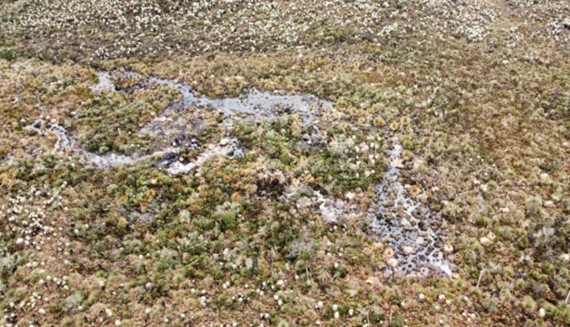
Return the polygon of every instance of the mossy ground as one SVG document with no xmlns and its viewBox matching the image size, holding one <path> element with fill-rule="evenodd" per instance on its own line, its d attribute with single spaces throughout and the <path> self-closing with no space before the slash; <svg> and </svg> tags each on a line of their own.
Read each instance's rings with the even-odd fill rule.
<svg viewBox="0 0 570 327">
<path fill-rule="evenodd" d="M 162 10 L 166 22 L 142 37 L 154 40 L 160 32 L 174 29 L 173 40 L 161 40 L 173 50 L 169 52 L 151 42 L 140 42 L 130 53 L 111 42 L 119 29 L 84 34 L 77 45 L 63 36 L 74 23 L 65 19 L 53 26 L 46 19 L 30 23 L 42 5 L 15 0 L 0 6 L 5 37 L 0 45 L 0 177 L 2 297 L 0 303 L 7 325 L 172 325 L 297 325 L 486 326 L 491 325 L 564 326 L 570 324 L 570 247 L 570 61 L 567 28 L 548 24 L 558 21 L 551 6 L 557 5 L 559 15 L 568 15 L 568 4 L 554 1 L 523 6 L 521 1 L 494 1 L 460 2 L 466 10 L 451 19 L 446 32 L 441 9 L 418 2 L 387 2 L 376 23 L 371 19 L 340 28 L 341 16 L 325 18 L 325 32 L 315 25 L 288 42 L 280 27 L 260 36 L 238 29 L 232 34 L 219 16 L 220 34 L 229 37 L 216 39 L 203 18 L 185 27 L 199 47 L 190 48 Z M 150 163 L 105 170 L 85 167 L 75 156 L 51 151 L 56 140 L 52 135 L 42 137 L 25 128 L 39 116 L 39 100 L 53 120 L 67 127 L 86 149 L 96 152 L 146 153 L 151 141 L 137 130 L 176 99 L 177 93 L 159 86 L 128 93 L 92 93 L 95 68 L 132 69 L 145 74 L 184 80 L 198 92 L 213 97 L 236 96 L 251 88 L 311 93 L 333 102 L 339 114 L 319 123 L 325 134 L 324 143 L 307 147 L 304 136 L 311 132 L 295 114 L 285 114 L 273 121 L 238 123 L 229 131 L 247 151 L 241 159 L 215 158 L 188 175 L 170 176 Z M 424 202 L 445 221 L 447 243 L 451 244 L 452 278 L 398 279 L 385 274 L 384 246 L 371 236 L 364 216 L 326 225 L 317 209 L 303 189 L 319 189 L 332 197 L 344 198 L 349 191 L 363 214 L 374 204 L 374 187 L 386 167 L 387 139 L 395 134 L 404 148 L 404 183 L 419 187 Z M 210 112 L 200 138 L 203 143 L 219 142 L 221 115 Z M 398 29 L 374 41 L 365 28 L 382 28 L 400 22 Z M 436 23 L 423 38 L 419 38 L 420 16 L 425 14 Z M 254 20 L 263 18 L 245 4 L 233 13 Z M 292 31 L 303 30 L 292 9 L 286 9 Z M 300 1 L 297 5 L 316 15 L 330 11 Z M 368 19 L 373 13 L 343 2 L 355 13 Z M 100 57 L 79 45 L 109 50 Z M 65 8 L 54 6 L 49 12 L 64 17 Z M 215 17 L 221 3 L 204 12 Z M 461 24 L 469 13 L 472 22 Z"/>
</svg>

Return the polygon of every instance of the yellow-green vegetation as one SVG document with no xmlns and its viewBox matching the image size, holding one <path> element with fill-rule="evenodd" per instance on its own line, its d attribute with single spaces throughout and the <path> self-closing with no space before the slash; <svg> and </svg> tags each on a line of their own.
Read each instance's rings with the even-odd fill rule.
<svg viewBox="0 0 570 327">
<path fill-rule="evenodd" d="M 99 153 L 105 153 L 112 150 L 123 153 L 142 152 L 147 152 L 145 145 L 150 140 L 145 140 L 144 136 L 139 135 L 138 131 L 142 125 L 149 122 L 153 117 L 160 114 L 168 105 L 174 101 L 177 94 L 173 90 L 154 84 L 151 89 L 136 89 L 126 94 L 115 92 L 112 97 L 107 94 L 98 94 L 84 101 L 73 113 L 74 118 L 70 120 L 71 129 L 77 133 L 79 141 L 82 147 L 89 151 Z"/>
<path fill-rule="evenodd" d="M 202 1 L 10 1 L 0 3 L 0 306 L 5 326 L 454 326 L 568 326 L 570 322 L 570 4 L 566 1 L 479 0 L 437 1 Z M 187 83 L 197 94 L 217 98 L 242 96 L 253 88 L 286 94 L 307 93 L 332 102 L 335 107 L 307 125 L 298 113 L 285 110 L 274 119 L 241 118 L 231 122 L 215 109 L 191 107 L 174 117 L 188 124 L 177 127 L 200 145 L 182 154 L 189 161 L 230 138 L 238 141 L 241 155 L 214 155 L 188 174 L 170 174 L 152 160 L 107 169 L 95 168 L 75 153 L 57 148 L 58 136 L 48 130 L 51 125 L 63 126 L 85 152 L 101 154 L 145 155 L 172 143 L 172 138 L 141 133 L 141 128 L 181 99 L 176 89 L 154 83 L 139 88 L 138 80 L 115 78 L 117 90 L 92 91 L 97 71 L 134 71 Z M 403 148 L 400 179 L 409 194 L 426 205 L 442 224 L 443 249 L 453 272 L 452 276 L 404 277 L 389 274 L 393 252 L 384 239 L 371 232 L 367 213 L 377 206 L 376 186 L 388 167 L 389 140 L 395 136 Z M 317 193 L 346 207 L 334 220 L 324 219 Z M 39 117 L 44 125 L 30 128 Z"/>
</svg>

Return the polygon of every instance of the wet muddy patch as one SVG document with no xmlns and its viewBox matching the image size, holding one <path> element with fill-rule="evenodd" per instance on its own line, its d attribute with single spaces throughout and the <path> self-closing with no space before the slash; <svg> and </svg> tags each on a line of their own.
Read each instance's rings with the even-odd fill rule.
<svg viewBox="0 0 570 327">
<path fill-rule="evenodd" d="M 403 185 L 400 180 L 400 171 L 403 167 L 401 158 L 402 148 L 395 136 L 392 140 L 392 147 L 390 151 L 389 166 L 382 179 L 376 187 L 376 193 L 378 198 L 376 211 L 369 214 L 373 233 L 379 236 L 380 240 L 386 242 L 388 247 L 385 251 L 384 255 L 389 267 L 388 269 L 398 275 L 425 277 L 435 273 L 450 276 L 452 272 L 443 252 L 444 246 L 441 224 L 428 207 L 420 201 L 409 191 Z"/>
</svg>

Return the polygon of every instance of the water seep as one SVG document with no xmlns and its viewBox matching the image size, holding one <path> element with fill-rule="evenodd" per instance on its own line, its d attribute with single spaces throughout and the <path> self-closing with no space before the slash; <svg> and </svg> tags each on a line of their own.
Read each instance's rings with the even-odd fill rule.
<svg viewBox="0 0 570 327">
<path fill-rule="evenodd" d="M 174 132 L 171 117 L 183 110 L 194 107 L 206 107 L 221 111 L 228 118 L 236 119 L 249 118 L 260 120 L 276 118 L 280 112 L 288 110 L 294 113 L 299 113 L 305 123 L 311 123 L 320 110 L 332 108 L 332 103 L 307 94 L 281 95 L 275 93 L 253 89 L 246 96 L 233 98 L 215 99 L 204 96 L 196 96 L 188 85 L 174 80 L 152 77 L 146 77 L 135 72 L 110 72 L 102 71 L 97 73 L 98 82 L 90 87 L 93 93 L 118 91 L 112 76 L 141 79 L 135 87 L 147 87 L 152 83 L 173 88 L 179 92 L 182 98 L 168 107 L 163 114 L 141 128 L 140 132 L 155 136 L 167 136 L 170 132 Z M 57 137 L 56 150 L 69 151 L 82 158 L 88 163 L 99 168 L 109 168 L 135 164 L 157 157 L 172 157 L 180 151 L 175 147 L 157 151 L 149 155 L 137 157 L 114 153 L 100 155 L 83 150 L 67 132 L 64 127 L 52 122 L 44 121 L 42 108 L 42 115 L 30 128 L 41 135 L 45 135 L 45 131 L 52 133 Z M 216 145 L 207 149 L 195 162 L 186 163 L 176 160 L 172 162 L 162 162 L 158 165 L 165 168 L 171 174 L 187 173 L 215 155 L 226 155 L 234 152 L 238 153 L 242 150 L 234 143 L 238 142 L 234 140 L 228 145 Z"/>
<path fill-rule="evenodd" d="M 386 239 L 389 245 L 394 250 L 395 266 L 390 268 L 395 274 L 399 275 L 425 277 L 434 273 L 443 274 L 448 276 L 452 273 L 449 264 L 445 258 L 441 249 L 441 228 L 437 227 L 438 223 L 428 207 L 410 195 L 399 180 L 400 172 L 402 165 L 401 157 L 402 148 L 395 136 L 393 142 L 393 147 L 390 153 L 390 165 L 383 178 L 377 186 L 378 206 L 378 212 L 370 215 L 372 230 L 382 239 Z"/>
<path fill-rule="evenodd" d="M 98 168 L 112 168 L 127 165 L 131 165 L 151 159 L 151 158 L 160 157 L 178 152 L 178 149 L 173 147 L 164 149 L 145 156 L 135 157 L 127 156 L 122 154 L 112 153 L 101 155 L 89 152 L 81 148 L 77 143 L 77 141 L 68 134 L 64 127 L 52 122 L 48 122 L 44 119 L 42 114 L 29 128 L 34 131 L 39 135 L 45 136 L 47 131 L 56 136 L 57 140 L 53 150 L 66 152 L 70 152 L 86 161 L 88 163 Z"/>
<path fill-rule="evenodd" d="M 390 166 L 377 187 L 378 203 L 378 212 L 369 216 L 372 229 L 377 236 L 386 241 L 394 249 L 396 264 L 390 268 L 394 273 L 404 276 L 427 276 L 433 274 L 451 275 L 451 270 L 440 249 L 441 239 L 433 215 L 425 205 L 410 196 L 399 181 L 402 149 L 394 137 L 394 145 L 390 154 Z M 94 92 L 105 92 L 118 90 L 111 76 L 117 73 L 120 77 L 141 79 L 134 87 L 147 87 L 151 83 L 172 87 L 180 93 L 182 98 L 168 107 L 162 114 L 140 129 L 141 133 L 157 136 L 166 136 L 184 122 L 178 121 L 173 122 L 176 115 L 190 108 L 206 107 L 221 111 L 224 115 L 224 123 L 231 125 L 235 120 L 244 119 L 266 120 L 274 118 L 285 112 L 299 114 L 305 124 L 313 124 L 325 110 L 333 109 L 332 102 L 321 100 L 314 95 L 302 94 L 284 95 L 253 89 L 242 97 L 215 99 L 204 96 L 196 96 L 187 84 L 168 79 L 143 76 L 135 72 L 97 72 L 98 82 L 90 88 Z M 83 150 L 61 125 L 46 122 L 43 118 L 43 106 L 42 115 L 30 128 L 43 135 L 42 126 L 58 138 L 56 150 L 70 151 L 95 166 L 101 168 L 115 167 L 129 165 L 159 157 L 164 158 L 156 165 L 173 175 L 188 173 L 215 156 L 228 156 L 239 157 L 243 152 L 235 138 L 224 138 L 219 144 L 206 146 L 200 155 L 192 162 L 186 162 L 175 159 L 181 150 L 177 147 L 168 147 L 146 156 L 136 157 L 113 153 L 104 155 L 99 155 Z M 353 208 L 346 201 L 327 198 L 315 190 L 319 211 L 325 222 L 336 222 L 348 215 L 355 215 Z"/>
</svg>

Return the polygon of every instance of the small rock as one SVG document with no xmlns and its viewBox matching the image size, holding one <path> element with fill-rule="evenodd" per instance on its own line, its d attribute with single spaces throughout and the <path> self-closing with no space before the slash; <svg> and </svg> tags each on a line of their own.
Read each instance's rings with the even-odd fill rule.
<svg viewBox="0 0 570 327">
<path fill-rule="evenodd" d="M 409 255 L 414 253 L 415 251 L 416 250 L 412 247 L 410 246 L 403 246 L 402 249 L 404 253 L 404 254 Z"/>
<path fill-rule="evenodd" d="M 381 284 L 379 278 L 375 277 L 369 277 L 366 281 L 367 284 L 375 286 L 380 286 Z"/>
<path fill-rule="evenodd" d="M 545 318 L 543 317 L 547 314 L 546 313 L 544 308 L 540 308 L 539 311 L 539 317 L 541 318 Z"/>
<path fill-rule="evenodd" d="M 394 258 L 391 258 L 386 261 L 386 262 L 389 266 L 393 267 L 397 267 L 399 263 L 399 261 L 398 260 Z"/>
<path fill-rule="evenodd" d="M 545 201 L 543 205 L 545 206 L 543 207 L 550 208 L 554 207 L 554 202 L 549 200 L 550 201 Z"/>
<path fill-rule="evenodd" d="M 402 169 L 403 168 L 404 168 L 403 160 L 398 158 L 394 160 L 392 165 L 396 168 Z"/>
<path fill-rule="evenodd" d="M 480 240 L 481 245 L 486 246 L 490 245 L 492 242 L 488 237 L 484 236 L 485 237 L 481 237 Z"/>
<path fill-rule="evenodd" d="M 384 258 L 391 258 L 393 257 L 395 253 L 393 249 L 391 248 L 386 248 L 383 253 Z"/>
</svg>

